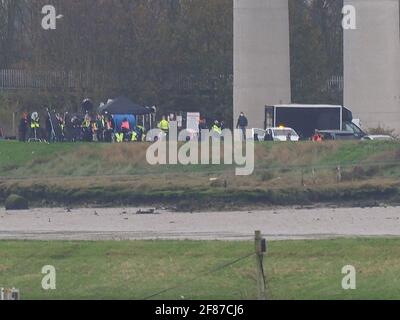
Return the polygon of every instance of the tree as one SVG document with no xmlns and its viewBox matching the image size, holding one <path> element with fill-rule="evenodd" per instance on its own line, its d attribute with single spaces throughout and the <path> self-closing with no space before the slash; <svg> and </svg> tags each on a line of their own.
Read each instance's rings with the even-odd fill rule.
<svg viewBox="0 0 400 320">
<path fill-rule="evenodd" d="M 22 45 L 22 39 L 23 35 L 22 31 L 24 22 L 23 18 L 24 16 L 24 9 L 26 5 L 25 0 L 0 0 L 0 68 L 6 68 L 15 64 L 25 58 Z"/>
<path fill-rule="evenodd" d="M 113 97 L 125 95 L 142 104 L 150 106 L 157 105 L 161 113 L 176 111 L 200 111 L 211 119 L 225 120 L 228 124 L 232 123 L 233 69 L 233 0 L 4 0 L 0 0 L 0 68 L 18 68 L 38 73 L 57 75 L 53 88 L 21 94 L 20 100 L 28 100 L 37 107 L 44 104 L 50 104 L 61 109 L 77 109 L 80 100 L 88 96 L 99 103 Z M 342 93 L 326 90 L 326 82 L 333 76 L 343 74 L 342 59 L 341 0 L 290 0 L 291 65 L 293 96 L 295 102 L 340 102 Z M 51 4 L 63 18 L 58 20 L 56 30 L 48 31 L 41 29 L 42 7 Z"/>
<path fill-rule="evenodd" d="M 343 92 L 339 90 L 327 90 L 327 82 L 334 76 L 343 76 L 343 35 L 341 25 L 341 11 L 343 4 L 343 0 L 290 0 L 291 26 L 290 30 L 291 38 L 291 52 L 292 96 L 293 102 L 308 103 L 329 103 L 342 104 L 343 100 Z"/>
</svg>

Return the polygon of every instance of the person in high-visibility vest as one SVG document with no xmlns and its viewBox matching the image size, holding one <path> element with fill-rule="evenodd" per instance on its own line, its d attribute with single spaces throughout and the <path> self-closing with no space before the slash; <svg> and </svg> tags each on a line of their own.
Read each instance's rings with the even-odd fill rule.
<svg viewBox="0 0 400 320">
<path fill-rule="evenodd" d="M 58 122 L 59 126 L 60 140 L 63 141 L 65 140 L 65 124 L 64 117 L 59 114 L 56 114 L 56 118 Z"/>
<path fill-rule="evenodd" d="M 213 124 L 211 131 L 212 129 L 212 132 L 217 134 L 220 135 L 222 134 L 222 129 L 219 123 L 220 122 L 216 120 L 214 123 L 214 126 Z"/>
<path fill-rule="evenodd" d="M 165 132 L 166 133 L 168 133 L 169 129 L 169 121 L 165 118 L 167 117 L 163 116 L 162 119 L 158 125 L 158 128 Z"/>
<path fill-rule="evenodd" d="M 86 129 L 90 128 L 91 124 L 91 119 L 87 114 L 87 117 L 86 115 L 82 124 L 82 128 Z"/>
<path fill-rule="evenodd" d="M 146 138 L 146 131 L 144 127 L 140 125 L 137 125 L 138 141 L 140 141 L 144 142 Z"/>
<path fill-rule="evenodd" d="M 41 141 L 40 138 L 41 134 L 40 129 L 40 118 L 38 113 L 36 112 L 35 112 L 31 114 L 30 121 L 30 137 L 29 142 L 32 138 L 35 141 Z"/>
<path fill-rule="evenodd" d="M 92 124 L 91 117 L 87 114 L 84 119 L 83 123 L 82 123 L 83 141 L 88 142 L 92 142 L 93 140 Z"/>
<path fill-rule="evenodd" d="M 134 129 L 131 134 L 131 141 L 133 142 L 137 142 L 138 140 L 138 135 L 136 131 Z"/>
<path fill-rule="evenodd" d="M 115 133 L 115 138 L 117 143 L 122 143 L 124 140 L 124 133 L 117 133 L 119 132 Z"/>
<path fill-rule="evenodd" d="M 31 117 L 30 128 L 33 129 L 39 129 L 40 127 L 40 121 L 39 114 L 36 112 L 34 112 Z"/>
<path fill-rule="evenodd" d="M 39 129 L 40 127 L 40 123 L 37 121 L 31 120 L 31 126 L 30 124 L 31 129 Z"/>
</svg>

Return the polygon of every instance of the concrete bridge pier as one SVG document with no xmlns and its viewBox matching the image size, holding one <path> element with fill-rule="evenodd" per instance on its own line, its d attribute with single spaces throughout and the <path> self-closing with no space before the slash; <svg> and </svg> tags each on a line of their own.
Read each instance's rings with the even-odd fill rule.
<svg viewBox="0 0 400 320">
<path fill-rule="evenodd" d="M 344 102 L 353 112 L 355 118 L 360 118 L 364 129 L 375 128 L 379 126 L 397 130 L 400 134 L 400 41 L 399 0 L 344 0 L 345 5 L 351 5 L 355 7 L 357 30 L 344 30 Z"/>
<path fill-rule="evenodd" d="M 264 105 L 269 104 L 290 103 L 291 99 L 290 72 L 289 18 L 288 0 L 234 0 L 234 117 L 235 125 L 241 111 L 245 112 L 249 120 L 249 127 L 264 128 Z"/>
<path fill-rule="evenodd" d="M 400 134 L 400 9 L 399 0 L 344 0 L 344 5 L 352 5 L 356 10 L 356 30 L 344 30 L 344 104 L 354 111 L 354 118 L 360 118 L 365 129 L 381 126 L 387 128 L 396 129 Z M 248 115 L 250 127 L 260 128 L 264 126 L 264 106 L 268 104 L 291 103 L 290 71 L 289 18 L 288 0 L 234 0 L 234 116 L 236 120 L 241 110 Z"/>
</svg>

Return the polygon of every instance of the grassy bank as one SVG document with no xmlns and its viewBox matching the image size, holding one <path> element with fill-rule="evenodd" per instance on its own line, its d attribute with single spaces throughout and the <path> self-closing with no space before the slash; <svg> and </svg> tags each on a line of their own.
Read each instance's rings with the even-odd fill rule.
<svg viewBox="0 0 400 320">
<path fill-rule="evenodd" d="M 18 194 L 28 199 L 33 206 L 40 207 L 69 206 L 85 206 L 89 205 L 98 206 L 168 206 L 179 211 L 224 210 L 239 208 L 258 208 L 262 206 L 280 206 L 326 204 L 352 206 L 376 206 L 384 204 L 400 205 L 400 187 L 398 183 L 388 183 L 384 181 L 377 181 L 373 183 L 349 183 L 338 186 L 316 187 L 309 188 L 303 187 L 278 189 L 260 188 L 250 189 L 230 187 L 226 188 L 213 186 L 208 183 L 204 186 L 193 188 L 176 187 L 172 189 L 136 189 L 135 182 L 130 181 L 106 186 L 92 184 L 88 186 L 77 180 L 70 182 L 32 182 L 0 183 L 0 199 L 5 199 L 10 194 Z"/>
<path fill-rule="evenodd" d="M 121 145 L 97 144 L 23 144 L 15 142 L 0 142 L 0 203 L 11 193 L 23 195 L 36 205 L 84 205 L 88 204 L 111 205 L 119 204 L 134 205 L 149 204 L 153 205 L 172 204 L 186 208 L 229 207 L 255 205 L 287 205 L 296 204 L 305 205 L 321 202 L 341 203 L 346 202 L 364 202 L 373 203 L 383 201 L 390 203 L 400 203 L 400 142 L 329 142 L 320 144 L 307 142 L 291 144 L 261 143 L 256 145 L 255 156 L 255 170 L 252 176 L 244 177 L 236 177 L 233 165 L 207 166 L 184 166 L 180 165 L 154 166 L 148 165 L 146 159 L 147 144 L 126 144 Z M 341 183 L 337 181 L 337 166 L 341 167 Z"/>
<path fill-rule="evenodd" d="M 252 242 L 192 242 L 188 241 L 146 242 L 12 242 L 2 241 L 0 245 L 0 287 L 16 287 L 21 289 L 23 299 L 142 299 L 169 287 L 180 287 L 158 295 L 156 299 L 253 299 L 257 298 L 255 263 L 253 256 L 226 267 L 221 267 L 239 258 L 252 253 L 254 249 Z M 326 241 L 294 241 L 270 242 L 266 264 L 270 298 L 275 299 L 399 299 L 400 239 L 343 239 Z M 341 270 L 344 265 L 353 265 L 357 271 L 357 290 L 345 291 L 341 288 L 342 275 Z M 53 265 L 56 269 L 57 290 L 48 292 L 41 289 L 42 276 L 41 270 L 44 265 Z M 220 269 L 210 274 L 204 271 Z"/>
</svg>

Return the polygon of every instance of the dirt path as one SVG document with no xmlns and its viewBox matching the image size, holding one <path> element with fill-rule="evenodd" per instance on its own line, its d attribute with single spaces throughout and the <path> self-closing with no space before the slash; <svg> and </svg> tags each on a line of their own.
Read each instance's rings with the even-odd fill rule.
<svg viewBox="0 0 400 320">
<path fill-rule="evenodd" d="M 161 210 L 158 214 L 135 214 L 139 210 L 134 208 L 80 209 L 72 209 L 70 213 L 63 209 L 36 209 L 19 212 L 7 212 L 0 208 L 0 239 L 59 240 L 116 240 L 139 239 L 180 239 L 203 240 L 245 240 L 252 239 L 255 230 L 260 229 L 267 238 L 272 240 L 295 239 L 319 239 L 337 237 L 362 236 L 400 236 L 400 207 L 389 207 L 383 208 L 287 209 L 282 209 L 247 212 L 239 212 L 175 213 Z"/>
</svg>

